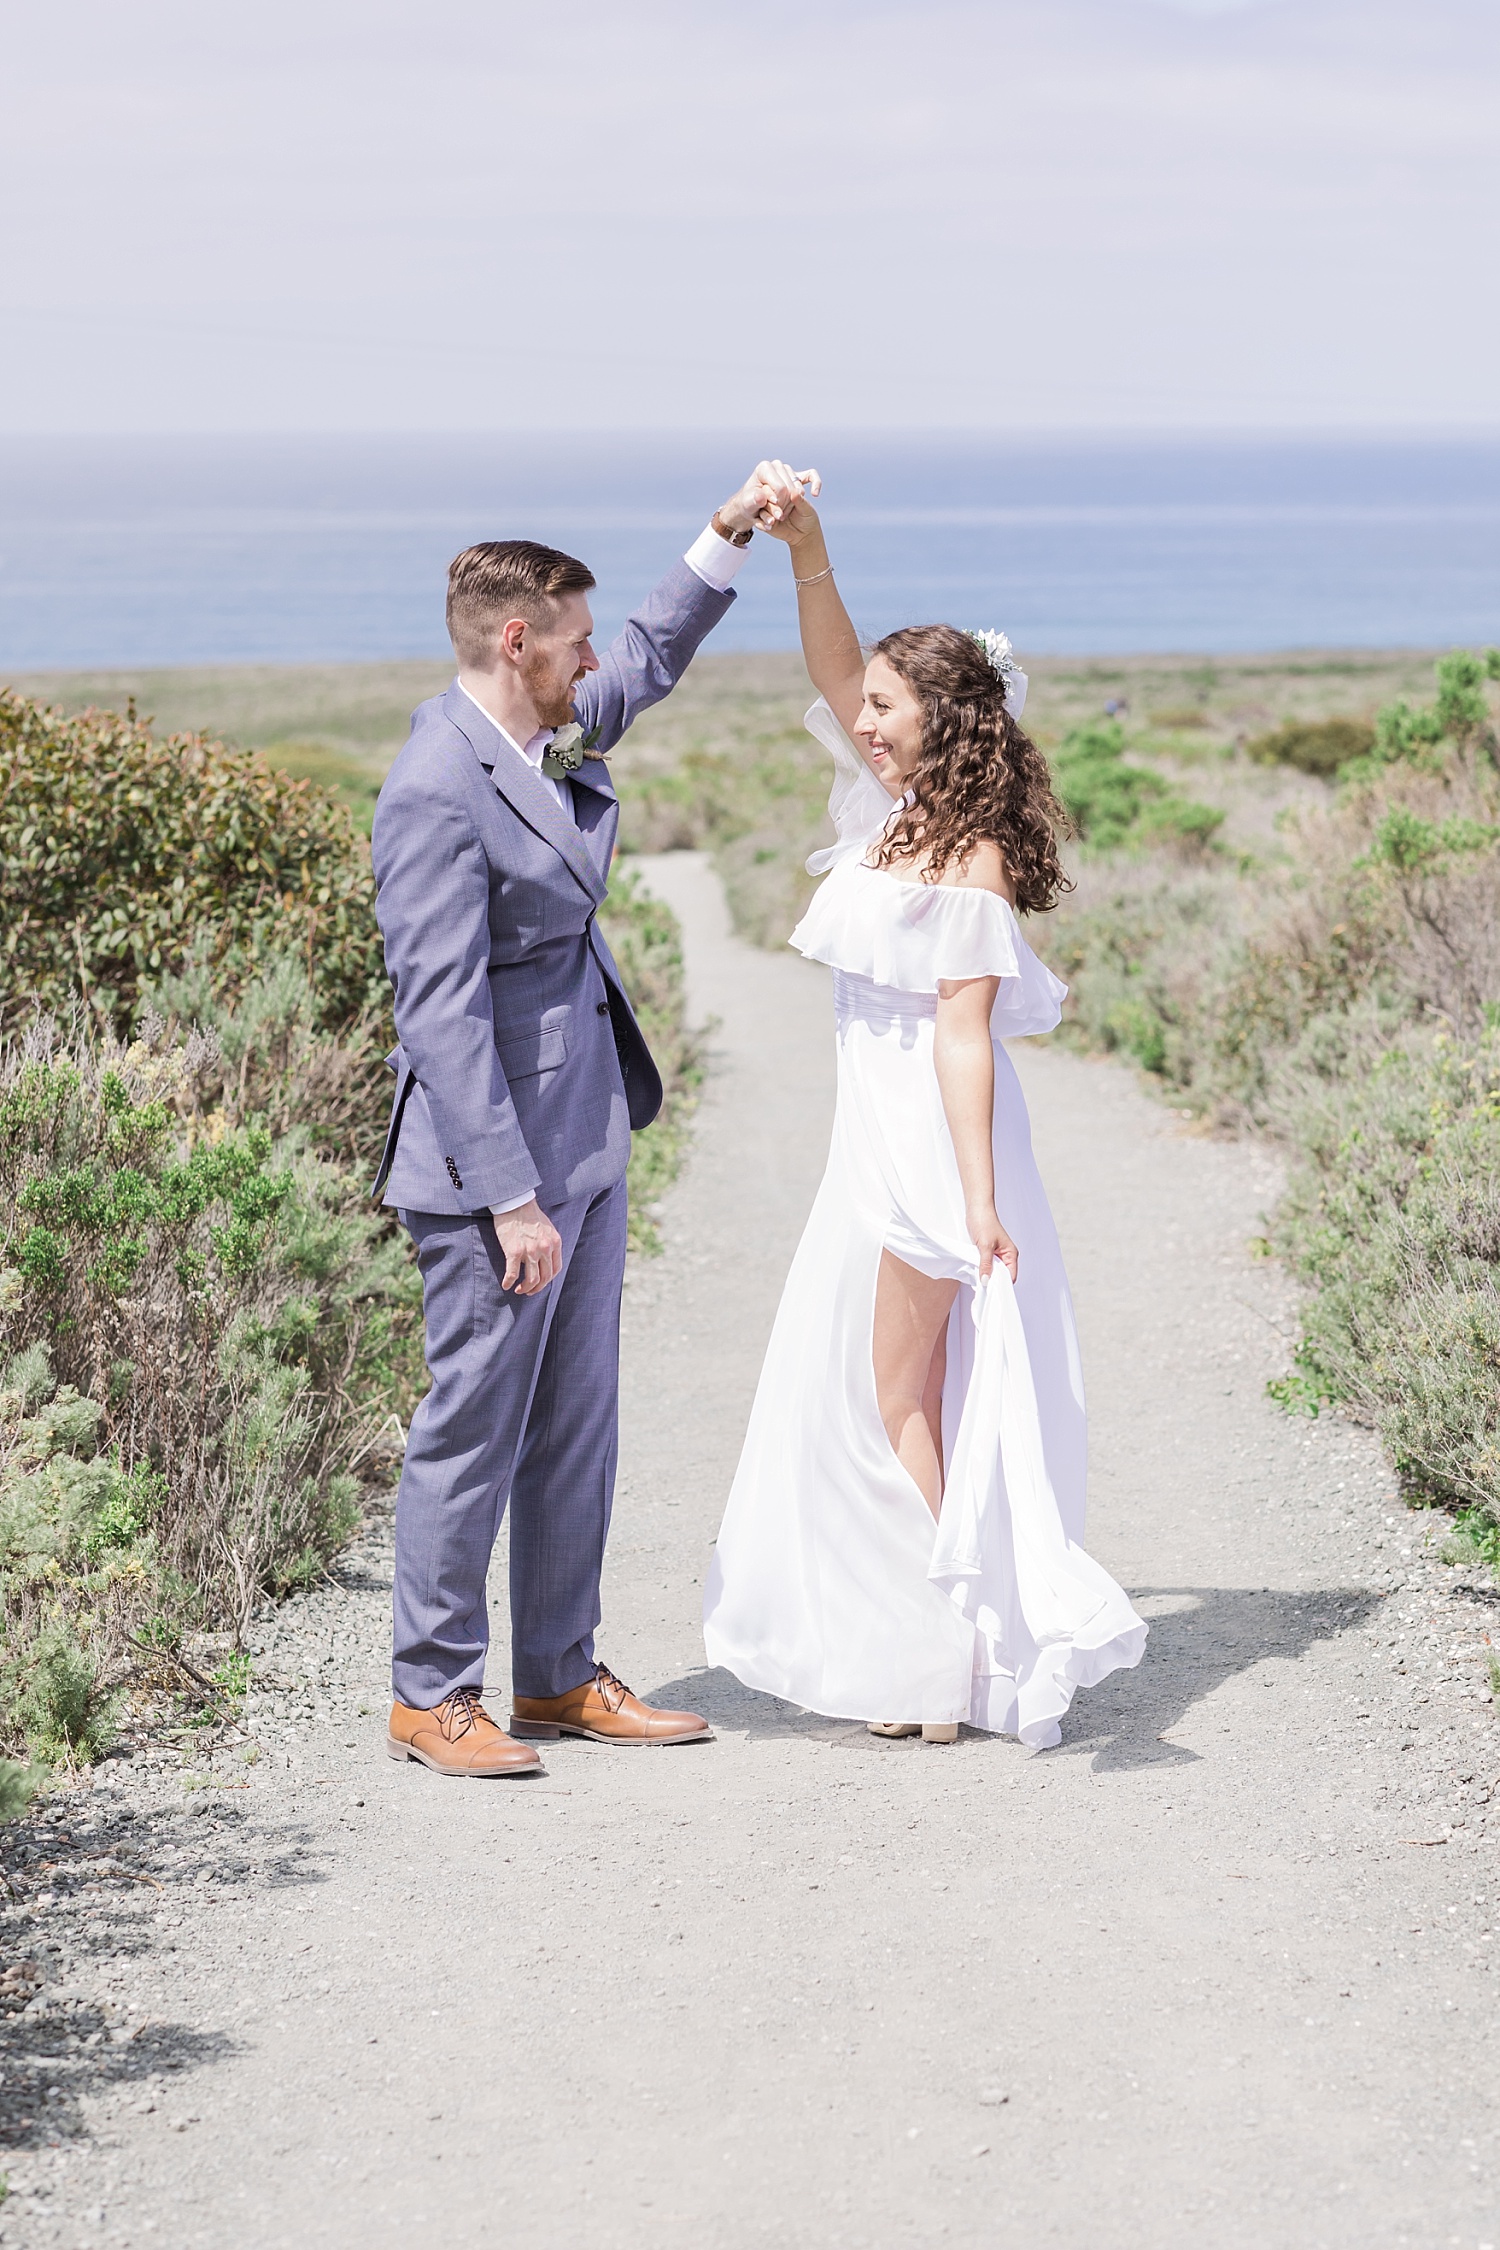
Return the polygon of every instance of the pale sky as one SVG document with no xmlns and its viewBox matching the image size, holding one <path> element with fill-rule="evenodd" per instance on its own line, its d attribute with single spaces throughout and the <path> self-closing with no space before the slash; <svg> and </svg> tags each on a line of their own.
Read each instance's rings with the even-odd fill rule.
<svg viewBox="0 0 1500 2250">
<path fill-rule="evenodd" d="M 1492 0 L 550 0 L 262 0 L 236 10 L 188 0 L 0 0 L 5 126 L 0 143 L 0 237 L 7 335 L 0 357 L 0 430 L 21 431 L 476 430 L 526 428 L 1458 429 L 1500 425 L 1500 7 Z"/>
</svg>

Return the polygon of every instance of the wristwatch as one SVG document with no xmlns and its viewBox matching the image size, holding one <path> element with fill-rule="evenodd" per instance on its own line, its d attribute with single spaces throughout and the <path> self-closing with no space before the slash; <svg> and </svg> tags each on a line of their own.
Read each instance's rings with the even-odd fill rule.
<svg viewBox="0 0 1500 2250">
<path fill-rule="evenodd" d="M 711 529 L 735 548 L 742 548 L 748 545 L 754 537 L 753 527 L 748 527 L 738 533 L 730 530 L 721 518 L 720 511 L 716 509 L 710 520 Z"/>
</svg>

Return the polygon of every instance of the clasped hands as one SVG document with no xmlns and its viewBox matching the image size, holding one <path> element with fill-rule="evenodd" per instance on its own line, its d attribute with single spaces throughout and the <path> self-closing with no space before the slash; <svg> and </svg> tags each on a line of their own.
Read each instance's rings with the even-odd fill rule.
<svg viewBox="0 0 1500 2250">
<path fill-rule="evenodd" d="M 815 497 L 821 490 L 821 479 L 815 468 L 798 471 L 779 459 L 763 459 L 737 493 L 717 510 L 719 520 L 734 532 L 758 529 L 785 540 L 798 536 L 796 510 L 809 492 Z"/>
</svg>

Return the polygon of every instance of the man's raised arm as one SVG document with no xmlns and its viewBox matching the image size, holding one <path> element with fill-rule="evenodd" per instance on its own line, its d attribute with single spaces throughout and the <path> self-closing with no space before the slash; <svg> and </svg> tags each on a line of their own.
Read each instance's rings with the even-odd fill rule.
<svg viewBox="0 0 1500 2250">
<path fill-rule="evenodd" d="M 778 517 L 797 497 L 777 474 L 778 464 L 763 460 L 740 489 L 717 509 L 703 533 L 650 593 L 599 660 L 599 668 L 578 685 L 573 703 L 577 720 L 605 751 L 614 747 L 636 717 L 671 692 L 709 632 L 719 623 L 734 599 L 733 580 L 744 563 L 755 527 Z"/>
</svg>

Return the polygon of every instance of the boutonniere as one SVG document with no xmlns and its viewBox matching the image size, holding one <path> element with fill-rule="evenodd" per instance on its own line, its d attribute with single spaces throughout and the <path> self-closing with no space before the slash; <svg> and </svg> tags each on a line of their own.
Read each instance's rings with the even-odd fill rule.
<svg viewBox="0 0 1500 2250">
<path fill-rule="evenodd" d="M 560 780 L 577 771 L 586 756 L 603 758 L 606 754 L 596 747 L 603 727 L 597 726 L 586 735 L 578 722 L 569 722 L 557 730 L 541 762 L 541 773 L 554 780 Z"/>
</svg>

